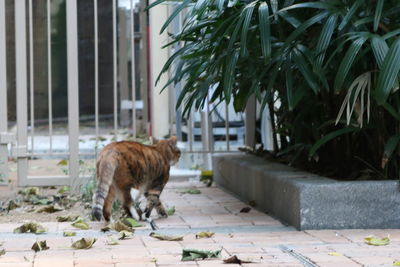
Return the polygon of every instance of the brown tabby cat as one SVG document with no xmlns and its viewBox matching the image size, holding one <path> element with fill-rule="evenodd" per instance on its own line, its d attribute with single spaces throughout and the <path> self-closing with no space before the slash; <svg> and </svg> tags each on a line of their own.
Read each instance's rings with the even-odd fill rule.
<svg viewBox="0 0 400 267">
<path fill-rule="evenodd" d="M 97 189 L 94 195 L 94 202 L 92 214 L 95 219 L 100 220 L 103 215 L 106 222 L 110 220 L 112 204 L 115 197 L 120 198 L 123 203 L 123 207 L 128 215 L 138 220 L 141 219 L 142 212 L 137 203 L 139 195 L 134 196 L 134 191 L 143 193 L 147 200 L 147 204 L 144 211 L 146 220 L 150 220 L 149 217 L 154 206 L 159 216 L 163 217 L 167 217 L 165 210 L 159 198 L 162 191 L 169 178 L 169 174 L 170 166 L 176 163 L 179 159 L 181 153 L 177 146 L 177 137 L 172 137 L 167 140 L 153 140 L 153 145 L 144 145 L 140 143 L 129 141 L 114 142 L 108 145 L 101 151 L 97 164 Z"/>
</svg>

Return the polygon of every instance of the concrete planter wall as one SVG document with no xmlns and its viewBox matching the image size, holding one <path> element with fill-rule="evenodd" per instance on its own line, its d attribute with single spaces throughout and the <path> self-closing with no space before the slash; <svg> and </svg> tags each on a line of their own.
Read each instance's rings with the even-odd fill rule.
<svg viewBox="0 0 400 267">
<path fill-rule="evenodd" d="M 301 230 L 312 229 L 376 228 L 400 228 L 400 198 L 399 183 L 395 181 L 357 181 L 345 182 L 327 178 L 301 171 L 281 164 L 270 162 L 254 156 L 245 154 L 214 154 L 213 161 L 214 181 L 220 186 L 225 188 L 247 201 L 254 200 L 258 208 L 275 216 L 279 219 Z"/>
</svg>

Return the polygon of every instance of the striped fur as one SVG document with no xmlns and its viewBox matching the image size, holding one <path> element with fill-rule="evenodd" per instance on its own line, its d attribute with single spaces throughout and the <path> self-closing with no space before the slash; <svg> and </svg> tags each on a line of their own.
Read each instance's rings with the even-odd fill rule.
<svg viewBox="0 0 400 267">
<path fill-rule="evenodd" d="M 93 202 L 93 209 L 92 214 L 94 219 L 99 220 L 103 217 L 106 221 L 110 221 L 112 203 L 116 197 L 121 198 L 125 212 L 136 219 L 141 219 L 142 212 L 133 198 L 131 192 L 132 188 L 139 190 L 147 199 L 147 205 L 144 213 L 147 220 L 148 219 L 154 207 L 160 216 L 167 216 L 164 208 L 159 198 L 162 191 L 169 178 L 170 165 L 175 164 L 179 159 L 180 155 L 180 151 L 177 147 L 177 141 L 176 137 L 169 138 L 171 139 L 158 141 L 154 140 L 154 144 L 150 146 L 144 145 L 136 142 L 128 141 L 114 142 L 108 145 L 101 151 L 97 164 L 97 189 L 94 195 Z"/>
</svg>

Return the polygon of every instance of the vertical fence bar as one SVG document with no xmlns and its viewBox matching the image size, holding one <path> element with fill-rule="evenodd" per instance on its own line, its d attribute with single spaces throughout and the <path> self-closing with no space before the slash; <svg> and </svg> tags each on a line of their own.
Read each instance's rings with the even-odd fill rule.
<svg viewBox="0 0 400 267">
<path fill-rule="evenodd" d="M 31 136 L 31 152 L 33 155 L 34 151 L 34 125 L 35 127 L 34 118 L 34 65 L 33 58 L 34 60 L 33 39 L 33 11 L 32 0 L 29 0 L 29 66 L 30 74 L 29 72 L 30 78 L 30 84 L 29 82 L 30 90 L 30 120 L 31 130 L 30 128 Z"/>
<path fill-rule="evenodd" d="M 49 136 L 50 154 L 52 154 L 53 150 L 53 125 L 52 118 L 53 120 L 52 107 L 52 60 L 51 33 L 51 0 L 47 0 L 47 44 L 48 68 L 48 106 L 49 128 Z"/>
<path fill-rule="evenodd" d="M 98 84 L 98 4 L 98 0 L 94 0 L 94 78 L 95 100 L 95 132 L 96 138 L 95 145 L 95 149 L 96 159 L 97 157 L 98 150 L 99 128 L 99 98 L 98 89 L 99 91 Z"/>
<path fill-rule="evenodd" d="M 26 4 L 25 0 L 15 0 L 15 37 L 16 83 L 17 111 L 17 147 L 15 148 L 13 153 L 18 159 L 17 163 L 18 167 L 18 181 L 19 185 L 24 185 L 27 181 L 27 173 L 28 163 L 26 155 L 27 131 L 27 47 L 26 40 L 27 42 L 26 31 Z"/>
<path fill-rule="evenodd" d="M 118 116 L 117 95 L 118 97 L 117 91 L 118 87 L 117 89 L 118 84 L 117 81 L 117 27 L 116 0 L 112 0 L 112 6 L 113 4 L 112 10 L 113 30 L 113 88 L 114 108 L 114 133 L 116 140 L 117 138 Z"/>
<path fill-rule="evenodd" d="M 0 177 L 3 183 L 4 182 L 8 181 L 8 168 L 7 164 L 8 158 L 8 151 L 7 144 L 6 140 L 1 140 L 1 135 L 4 134 L 5 135 L 8 130 L 7 115 L 7 90 L 6 51 L 6 38 L 5 1 L 0 1 Z"/>
<path fill-rule="evenodd" d="M 226 138 L 226 147 L 227 151 L 230 151 L 230 134 L 229 117 L 229 104 L 225 102 L 225 122 Z"/>
<path fill-rule="evenodd" d="M 188 135 L 189 147 L 189 152 L 193 152 L 193 116 L 192 112 L 189 112 L 187 124 L 187 127 L 188 131 L 187 130 Z"/>
<path fill-rule="evenodd" d="M 72 189 L 76 191 L 78 186 L 76 181 L 79 177 L 79 87 L 78 56 L 78 39 L 77 16 L 78 12 L 77 5 L 77 0 L 67 0 L 66 5 L 67 31 L 67 53 L 68 63 L 67 67 L 68 73 L 68 117 L 69 139 L 69 152 L 70 158 L 69 162 L 70 184 Z"/>
<path fill-rule="evenodd" d="M 136 139 L 136 89 L 135 60 L 135 31 L 134 10 L 133 0 L 130 0 L 131 24 L 131 76 L 132 96 L 132 130 L 133 138 Z"/>
</svg>

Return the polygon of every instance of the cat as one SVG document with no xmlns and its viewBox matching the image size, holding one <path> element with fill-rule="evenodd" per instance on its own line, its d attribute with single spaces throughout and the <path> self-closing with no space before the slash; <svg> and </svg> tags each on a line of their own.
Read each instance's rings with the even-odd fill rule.
<svg viewBox="0 0 400 267">
<path fill-rule="evenodd" d="M 92 215 L 94 219 L 100 221 L 103 216 L 106 221 L 110 221 L 112 205 L 115 197 L 121 199 L 123 207 L 128 216 L 132 217 L 137 220 L 145 219 L 149 221 L 154 229 L 150 215 L 154 207 L 160 217 L 168 217 L 164 207 L 159 198 L 162 191 L 169 179 L 169 174 L 170 166 L 178 162 L 181 153 L 177 146 L 177 138 L 174 136 L 166 140 L 161 140 L 153 139 L 153 145 L 145 145 L 137 142 L 127 141 L 113 142 L 104 147 L 100 153 L 97 163 L 97 189 L 93 198 L 93 206 Z M 145 211 L 143 212 L 139 207 L 138 201 L 140 194 L 137 192 L 143 193 L 147 200 Z M 141 218 L 144 213 L 145 218 Z"/>
</svg>

